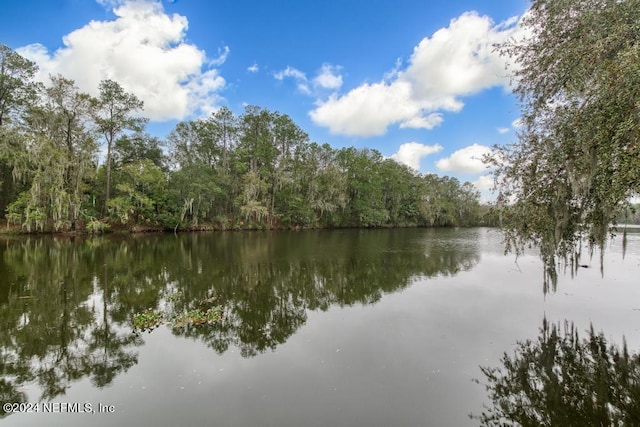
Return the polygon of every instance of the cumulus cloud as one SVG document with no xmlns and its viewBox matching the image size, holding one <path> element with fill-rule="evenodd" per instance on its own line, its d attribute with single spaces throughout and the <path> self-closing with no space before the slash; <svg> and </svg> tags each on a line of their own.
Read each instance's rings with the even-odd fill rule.
<svg viewBox="0 0 640 427">
<path fill-rule="evenodd" d="M 310 112 L 310 117 L 316 124 L 327 127 L 332 133 L 359 136 L 371 136 L 384 134 L 390 125 L 399 124 L 404 127 L 431 129 L 442 121 L 441 112 L 458 112 L 465 106 L 461 98 L 495 86 L 509 86 L 509 79 L 505 70 L 505 59 L 493 50 L 493 45 L 515 35 L 518 30 L 517 20 L 513 18 L 497 25 L 487 16 L 481 16 L 474 12 L 467 12 L 450 22 L 449 26 L 436 31 L 431 37 L 426 37 L 415 47 L 406 67 L 401 70 L 401 62 L 397 61 L 392 71 L 386 74 L 380 82 L 363 84 L 340 96 L 334 95 L 317 103 L 317 107 Z"/>
<path fill-rule="evenodd" d="M 316 124 L 328 126 L 332 133 L 357 136 L 373 136 L 385 134 L 389 123 L 400 123 L 401 128 L 413 128 L 432 129 L 443 121 L 442 115 L 438 113 L 427 113 L 423 111 L 414 103 L 410 102 L 411 86 L 407 82 L 397 81 L 389 86 L 383 82 L 363 85 L 351 91 L 345 96 L 341 97 L 334 93 L 325 101 L 320 102 L 317 108 L 310 113 L 311 118 Z"/>
<path fill-rule="evenodd" d="M 180 119 L 216 108 L 221 99 L 219 93 L 227 84 L 215 67 L 221 65 L 229 53 L 229 47 L 222 47 L 215 58 L 208 58 L 205 52 L 184 40 L 189 21 L 179 14 L 167 15 L 159 1 L 153 0 L 126 1 L 122 0 L 100 0 L 101 4 L 114 7 L 115 19 L 110 21 L 93 21 L 63 37 L 63 47 L 51 52 L 38 43 L 16 49 L 20 54 L 36 62 L 40 68 L 38 79 L 47 81 L 49 75 L 61 74 L 74 80 L 81 90 L 97 96 L 99 81 L 106 79 L 112 79 L 120 83 L 125 90 L 134 94 L 144 101 L 145 115 L 154 120 Z"/>
<path fill-rule="evenodd" d="M 478 144 L 474 144 L 456 151 L 448 157 L 441 159 L 436 162 L 436 166 L 441 170 L 457 173 L 477 173 L 482 172 L 488 169 L 488 166 L 482 162 L 482 157 L 487 154 L 491 154 L 491 149 L 486 146 Z"/>
<path fill-rule="evenodd" d="M 437 126 L 443 122 L 442 114 L 438 113 L 431 113 L 424 117 L 420 116 L 413 117 L 405 121 L 400 124 L 400 128 L 431 129 Z"/>
<path fill-rule="evenodd" d="M 490 174 L 482 175 L 472 182 L 475 187 L 480 193 L 480 199 L 481 203 L 487 203 L 494 202 L 497 196 L 493 193 L 494 177 Z"/>
<path fill-rule="evenodd" d="M 259 71 L 259 68 L 257 64 L 255 63 L 253 64 L 247 68 L 247 71 L 253 73 L 255 73 Z"/>
<path fill-rule="evenodd" d="M 480 191 L 488 191 L 492 190 L 494 183 L 494 179 L 492 175 L 490 174 L 485 174 L 487 175 L 482 175 L 472 182 L 473 185 Z"/>
<path fill-rule="evenodd" d="M 342 85 L 343 81 L 342 77 L 339 72 L 341 67 L 328 64 L 323 64 L 318 74 L 314 79 L 313 82 L 315 86 L 325 89 L 335 90 L 339 89 Z"/>
<path fill-rule="evenodd" d="M 409 142 L 401 145 L 396 153 L 395 153 L 390 157 L 399 163 L 403 163 L 419 172 L 420 166 L 420 162 L 422 158 L 428 155 L 436 153 L 442 150 L 444 148 L 438 144 L 434 145 L 427 145 L 416 142 Z"/>
<path fill-rule="evenodd" d="M 499 134 L 505 134 L 509 132 L 510 130 L 510 128 L 506 127 L 499 127 L 496 129 Z"/>
</svg>

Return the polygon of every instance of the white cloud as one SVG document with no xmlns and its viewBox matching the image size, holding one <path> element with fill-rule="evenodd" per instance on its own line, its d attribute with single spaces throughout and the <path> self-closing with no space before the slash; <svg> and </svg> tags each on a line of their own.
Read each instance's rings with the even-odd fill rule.
<svg viewBox="0 0 640 427">
<path fill-rule="evenodd" d="M 222 49 L 218 48 L 218 57 L 212 59 L 208 62 L 209 66 L 214 66 L 212 67 L 223 65 L 226 60 L 230 52 L 230 50 L 228 46 L 224 46 Z"/>
<path fill-rule="evenodd" d="M 318 74 L 313 80 L 314 85 L 321 88 L 326 89 L 337 90 L 342 86 L 343 82 L 342 76 L 339 74 L 340 66 L 336 66 L 329 64 L 323 64 L 321 69 Z"/>
<path fill-rule="evenodd" d="M 488 191 L 492 190 L 494 183 L 494 179 L 492 175 L 490 174 L 485 174 L 487 175 L 482 175 L 472 182 L 473 185 L 480 191 Z"/>
<path fill-rule="evenodd" d="M 438 113 L 430 113 L 426 117 L 416 116 L 411 118 L 405 121 L 400 124 L 400 128 L 431 129 L 437 126 L 443 122 L 442 114 Z"/>
<path fill-rule="evenodd" d="M 476 173 L 484 171 L 488 169 L 488 166 L 482 162 L 482 157 L 487 154 L 490 154 L 492 150 L 489 147 L 478 144 L 474 144 L 456 151 L 447 158 L 444 158 L 437 161 L 436 165 L 440 170 L 453 172 L 456 173 Z"/>
<path fill-rule="evenodd" d="M 397 61 L 393 70 L 385 75 L 381 82 L 363 84 L 340 96 L 334 95 L 317 103 L 317 107 L 309 115 L 316 124 L 328 127 L 332 133 L 359 136 L 383 135 L 389 126 L 394 124 L 429 129 L 443 121 L 440 112 L 458 112 L 465 106 L 460 98 L 496 86 L 508 87 L 509 79 L 505 70 L 506 62 L 494 49 L 493 45 L 515 35 L 518 30 L 515 18 L 496 25 L 486 16 L 481 16 L 474 12 L 467 12 L 450 22 L 449 26 L 436 31 L 431 37 L 424 38 L 415 48 L 405 69 L 400 69 L 402 63 Z"/>
<path fill-rule="evenodd" d="M 288 67 L 284 70 L 274 73 L 274 78 L 281 81 L 287 78 L 292 78 L 296 81 L 298 90 L 305 94 L 311 94 L 312 92 L 309 86 L 307 78 L 305 73 L 291 66 L 286 66 Z"/>
<path fill-rule="evenodd" d="M 282 80 L 286 77 L 291 77 L 297 80 L 302 80 L 306 81 L 306 77 L 305 73 L 295 68 L 288 66 L 286 66 L 288 67 L 284 70 L 274 73 L 274 77 L 278 80 Z"/>
<path fill-rule="evenodd" d="M 509 84 L 509 79 L 505 70 L 505 59 L 495 51 L 494 45 L 504 41 L 514 33 L 516 20 L 512 19 L 496 26 L 488 16 L 481 16 L 474 12 L 468 12 L 450 21 L 449 27 L 438 30 L 429 38 L 424 38 L 415 48 L 410 60 L 411 64 L 405 72 L 405 77 L 412 82 L 417 97 L 431 100 L 434 104 L 446 106 L 457 102 L 456 97 L 475 93 L 490 87 Z"/>
<path fill-rule="evenodd" d="M 208 117 L 213 113 L 218 110 L 218 106 L 222 103 L 223 99 L 215 94 L 225 86 L 225 80 L 219 75 L 216 70 L 209 70 L 192 79 L 187 83 L 186 88 L 188 92 L 188 102 L 189 108 L 197 112 L 204 117 Z"/>
<path fill-rule="evenodd" d="M 403 64 L 402 58 L 397 58 L 393 69 L 383 75 L 383 81 L 392 81 L 396 79 L 399 75 L 402 68 L 402 64 Z"/>
<path fill-rule="evenodd" d="M 510 130 L 510 128 L 504 127 L 499 127 L 496 129 L 499 134 L 505 134 L 509 132 Z"/>
<path fill-rule="evenodd" d="M 339 74 L 340 66 L 328 64 L 323 64 L 316 77 L 310 81 L 307 77 L 305 73 L 291 66 L 287 66 L 284 70 L 274 73 L 274 78 L 281 81 L 286 78 L 290 78 L 296 81 L 298 90 L 303 93 L 309 95 L 314 95 L 314 89 L 327 90 L 325 89 L 336 90 L 342 86 L 342 76 Z"/>
<path fill-rule="evenodd" d="M 413 102 L 407 102 L 410 96 L 411 86 L 405 82 L 397 81 L 389 86 L 383 82 L 362 85 L 350 91 L 347 95 L 340 97 L 333 93 L 327 100 L 319 103 L 317 108 L 309 113 L 312 119 L 316 124 L 329 127 L 331 133 L 348 135 L 367 136 L 381 135 L 385 133 L 389 122 L 405 122 L 415 117 L 420 117 L 420 109 Z"/>
<path fill-rule="evenodd" d="M 521 118 L 516 118 L 512 123 L 512 127 L 517 129 L 522 127 L 523 126 L 523 122 Z"/>
<path fill-rule="evenodd" d="M 222 48 L 215 59 L 208 59 L 205 52 L 186 42 L 185 35 L 188 25 L 187 19 L 177 14 L 167 15 L 159 1 L 151 0 L 128 1 L 120 0 L 100 0 L 101 4 L 115 7 L 113 11 L 117 19 L 110 21 L 93 21 L 63 37 L 64 46 L 51 53 L 43 45 L 35 44 L 16 49 L 20 54 L 36 62 L 40 66 L 39 79 L 46 82 L 49 75 L 61 74 L 74 80 L 81 90 L 97 96 L 99 81 L 106 79 L 112 79 L 120 83 L 125 90 L 134 94 L 144 101 L 145 108 L 144 114 L 153 120 L 182 119 L 190 115 L 217 108 L 216 104 L 221 100 L 219 93 L 225 86 L 225 80 L 214 67 L 222 64 L 229 52 L 229 47 Z"/>
<path fill-rule="evenodd" d="M 391 156 L 391 158 L 398 162 L 409 166 L 417 171 L 420 171 L 420 162 L 422 158 L 428 155 L 439 152 L 444 148 L 438 144 L 434 145 L 427 145 L 416 142 L 409 142 L 401 145 L 396 153 Z"/>
<path fill-rule="evenodd" d="M 255 63 L 253 64 L 247 68 L 247 71 L 253 73 L 255 73 L 259 71 L 259 68 L 257 64 Z"/>
<path fill-rule="evenodd" d="M 486 174 L 482 175 L 472 182 L 472 183 L 479 192 L 480 190 L 480 199 L 481 203 L 490 203 L 495 201 L 496 196 L 493 191 L 494 180 L 492 174 Z"/>
</svg>

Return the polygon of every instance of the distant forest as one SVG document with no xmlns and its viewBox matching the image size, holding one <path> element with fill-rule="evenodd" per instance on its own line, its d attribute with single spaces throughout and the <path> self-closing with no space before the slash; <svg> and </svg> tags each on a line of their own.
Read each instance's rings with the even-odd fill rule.
<svg viewBox="0 0 640 427">
<path fill-rule="evenodd" d="M 617 220 L 618 224 L 633 224 L 640 225 L 640 203 L 635 203 L 637 204 L 632 204 L 627 207 L 626 208 L 623 213 L 620 214 Z"/>
<path fill-rule="evenodd" d="M 163 140 L 146 133 L 142 102 L 111 79 L 100 82 L 98 98 L 80 92 L 73 81 L 60 76 L 52 76 L 48 86 L 35 82 L 36 65 L 5 46 L 0 46 L 0 205 L 10 228 L 31 232 L 82 230 L 101 232 L 111 229 L 232 229 L 421 226 L 470 226 L 491 222 L 488 208 L 480 204 L 478 191 L 469 182 L 461 183 L 455 178 L 419 173 L 370 149 L 336 148 L 310 141 L 308 135 L 287 115 L 256 106 L 247 106 L 239 117 L 224 106 L 208 118 L 181 122 Z"/>
</svg>

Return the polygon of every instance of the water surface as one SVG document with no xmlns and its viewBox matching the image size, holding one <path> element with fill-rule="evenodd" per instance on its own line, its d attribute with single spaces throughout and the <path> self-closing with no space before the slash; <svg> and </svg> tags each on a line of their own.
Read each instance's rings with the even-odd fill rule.
<svg viewBox="0 0 640 427">
<path fill-rule="evenodd" d="M 504 256 L 499 232 L 488 229 L 402 229 L 398 230 L 347 230 L 296 232 L 214 233 L 86 238 L 41 237 L 1 240 L 0 254 L 0 401 L 90 404 L 94 412 L 102 405 L 112 405 L 114 412 L 93 414 L 55 413 L 2 414 L 5 426 L 61 425 L 258 426 L 454 426 L 479 425 L 467 417 L 489 403 L 484 388 L 471 380 L 483 378 L 479 367 L 497 365 L 503 352 L 511 352 L 518 341 L 535 338 L 543 320 L 573 322 L 582 331 L 592 325 L 618 344 L 624 335 L 631 350 L 640 349 L 640 233 L 630 233 L 624 259 L 620 240 L 607 249 L 602 278 L 597 257 L 575 277 L 561 275 L 556 293 L 544 295 L 542 266 L 536 256 Z M 138 333 L 131 327 L 134 314 L 153 307 L 169 315 L 183 312 L 213 298 L 224 309 L 224 320 L 218 324 L 181 327 L 164 325 L 150 332 Z"/>
</svg>

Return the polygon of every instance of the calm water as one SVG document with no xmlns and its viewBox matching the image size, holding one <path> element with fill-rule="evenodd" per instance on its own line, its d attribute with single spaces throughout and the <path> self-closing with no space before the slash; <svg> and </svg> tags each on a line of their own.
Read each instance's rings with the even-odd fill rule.
<svg viewBox="0 0 640 427">
<path fill-rule="evenodd" d="M 575 277 L 561 276 L 556 293 L 542 294 L 542 267 L 536 256 L 504 257 L 499 233 L 488 229 L 403 229 L 254 233 L 224 233 L 92 238 L 29 238 L 0 240 L 0 401 L 54 403 L 45 413 L 1 414 L 2 426 L 66 425 L 245 426 L 456 426 L 479 425 L 467 415 L 480 412 L 488 401 L 485 389 L 471 380 L 482 377 L 479 366 L 497 366 L 503 353 L 512 351 L 518 341 L 536 338 L 544 317 L 552 322 L 570 320 L 582 331 L 592 325 L 613 343 L 621 343 L 624 335 L 631 350 L 640 350 L 640 234 L 631 232 L 624 259 L 620 239 L 606 251 L 603 279 L 597 257 Z M 174 314 L 195 307 L 213 296 L 225 311 L 221 324 L 184 327 L 161 326 L 151 332 L 133 333 L 132 316 L 150 307 Z M 97 413 L 101 405 L 112 405 L 112 413 L 91 414 L 63 413 L 65 404 L 87 404 Z"/>
</svg>

